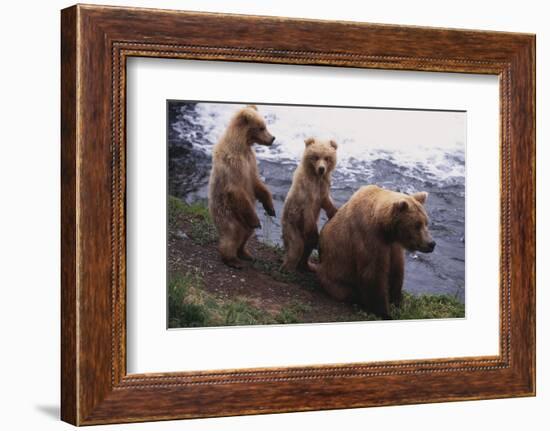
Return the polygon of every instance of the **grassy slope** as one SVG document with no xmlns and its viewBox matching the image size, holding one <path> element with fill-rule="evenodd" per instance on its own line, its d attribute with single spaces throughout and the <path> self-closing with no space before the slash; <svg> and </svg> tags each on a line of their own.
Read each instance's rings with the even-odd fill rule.
<svg viewBox="0 0 550 431">
<path fill-rule="evenodd" d="M 249 271 L 261 277 L 252 288 L 258 290 L 271 290 L 269 280 L 298 294 L 289 299 L 282 296 L 278 307 L 266 307 L 247 291 L 226 295 L 208 289 L 205 272 L 202 268 L 186 259 L 185 248 L 189 249 L 189 253 L 204 251 L 210 267 L 214 266 L 214 273 L 220 262 L 215 251 L 216 233 L 209 216 L 207 208 L 201 203 L 189 205 L 174 197 L 169 197 L 169 214 L 170 236 L 176 235 L 174 228 L 185 228 L 177 232 L 189 246 L 173 248 L 177 260 L 185 260 L 184 264 L 171 271 L 169 277 L 169 327 L 191 327 L 294 323 L 316 321 L 321 322 L 371 320 L 377 320 L 376 316 L 368 313 L 353 305 L 336 304 L 345 312 L 339 313 L 333 309 L 330 299 L 320 291 L 313 275 L 289 273 L 279 270 L 282 251 L 279 247 L 274 247 L 263 244 L 255 243 L 260 252 Z M 392 317 L 398 320 L 460 317 L 464 317 L 464 305 L 451 296 L 445 295 L 412 295 L 405 292 L 401 309 L 393 308 L 391 312 Z M 231 277 L 235 278 L 239 271 L 233 271 L 219 277 Z M 277 300 L 278 291 L 271 295 Z M 331 308 L 324 315 L 323 308 Z M 304 300 L 304 292 L 310 300 Z"/>
</svg>

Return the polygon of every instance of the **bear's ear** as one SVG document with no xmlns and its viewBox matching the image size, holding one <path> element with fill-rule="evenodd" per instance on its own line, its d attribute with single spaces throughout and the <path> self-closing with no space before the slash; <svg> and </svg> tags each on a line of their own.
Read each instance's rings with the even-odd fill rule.
<svg viewBox="0 0 550 431">
<path fill-rule="evenodd" d="M 338 146 L 338 145 L 334 140 L 330 140 L 329 142 L 331 147 L 335 150 L 337 150 Z"/>
<path fill-rule="evenodd" d="M 312 137 L 310 137 L 304 140 L 306 148 L 307 147 L 314 143 L 315 141 L 316 140 Z"/>
<path fill-rule="evenodd" d="M 250 108 L 256 110 L 254 111 L 258 111 L 258 109 L 256 105 L 247 105 L 247 108 Z"/>
<path fill-rule="evenodd" d="M 417 192 L 412 195 L 412 197 L 420 203 L 424 205 L 427 200 L 428 196 L 428 193 L 426 192 Z"/>
<path fill-rule="evenodd" d="M 400 200 L 393 203 L 393 207 L 394 213 L 398 213 L 403 212 L 407 210 L 409 206 L 407 201 L 405 200 Z"/>
<path fill-rule="evenodd" d="M 243 125 L 246 125 L 253 122 L 255 117 L 256 116 L 254 112 L 251 112 L 251 106 L 247 106 L 247 107 L 242 109 L 239 114 L 238 117 L 240 121 Z M 256 110 L 255 106 L 254 109 Z"/>
</svg>

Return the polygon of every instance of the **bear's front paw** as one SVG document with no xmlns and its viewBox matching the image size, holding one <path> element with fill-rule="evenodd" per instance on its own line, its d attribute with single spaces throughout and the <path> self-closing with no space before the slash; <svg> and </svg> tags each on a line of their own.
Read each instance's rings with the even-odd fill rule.
<svg viewBox="0 0 550 431">
<path fill-rule="evenodd" d="M 250 223 L 250 227 L 253 229 L 260 229 L 262 228 L 261 224 L 259 220 L 255 220 Z"/>
<path fill-rule="evenodd" d="M 256 214 L 252 215 L 251 215 L 246 219 L 245 224 L 246 225 L 253 229 L 256 229 L 261 228 L 260 220 L 259 219 Z"/>
<path fill-rule="evenodd" d="M 265 208 L 264 208 L 267 214 L 272 217 L 276 217 L 276 213 L 273 207 L 267 207 Z"/>
</svg>

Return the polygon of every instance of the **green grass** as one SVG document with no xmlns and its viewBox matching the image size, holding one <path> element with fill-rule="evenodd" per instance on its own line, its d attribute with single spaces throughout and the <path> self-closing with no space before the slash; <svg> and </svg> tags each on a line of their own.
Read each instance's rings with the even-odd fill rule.
<svg viewBox="0 0 550 431">
<path fill-rule="evenodd" d="M 461 318 L 465 317 L 465 306 L 453 296 L 449 295 L 434 295 L 430 294 L 416 295 L 404 292 L 401 307 L 398 308 L 392 305 L 390 311 L 390 315 L 393 320 L 405 320 L 449 318 Z M 381 320 L 381 318 L 374 314 L 361 309 L 357 304 L 353 304 L 354 310 L 352 321 L 372 321 Z"/>
<path fill-rule="evenodd" d="M 282 308 L 280 312 L 275 316 L 275 321 L 280 324 L 299 323 L 304 320 L 302 318 L 303 314 L 308 312 L 312 309 L 310 306 L 299 302 L 295 302 L 291 304 Z"/>
<path fill-rule="evenodd" d="M 219 326 L 252 325 L 276 323 L 272 316 L 268 314 L 263 310 L 250 304 L 245 298 L 238 298 L 227 300 L 217 298 L 204 290 L 202 275 L 197 272 L 193 273 L 189 272 L 172 277 L 169 282 L 169 328 Z"/>
<path fill-rule="evenodd" d="M 224 317 L 224 325 L 251 325 L 272 323 L 270 319 L 267 317 L 265 312 L 258 308 L 251 305 L 241 298 L 236 300 L 227 302 L 221 306 L 222 314 Z"/>
<path fill-rule="evenodd" d="M 172 278 L 169 283 L 168 301 L 169 313 L 169 327 L 200 327 L 207 326 L 209 315 L 208 311 L 209 305 L 207 299 L 206 294 L 202 292 L 203 285 L 202 276 L 198 273 L 188 273 Z"/>
<path fill-rule="evenodd" d="M 452 296 L 448 295 L 435 295 L 429 294 L 419 295 L 415 295 L 404 293 L 402 304 L 400 308 L 392 307 L 391 316 L 396 320 L 421 319 L 448 318 L 459 318 L 465 316 L 465 305 Z"/>
<path fill-rule="evenodd" d="M 193 242 L 198 245 L 206 245 L 214 243 L 217 239 L 217 233 L 212 221 L 207 207 L 205 203 L 199 201 L 192 204 L 188 204 L 173 196 L 169 196 L 168 205 L 168 217 L 170 226 L 177 226 L 180 217 L 186 216 L 190 223 L 190 227 L 186 233 Z"/>
<path fill-rule="evenodd" d="M 208 208 L 206 202 L 198 201 L 194 203 L 190 204 L 186 203 L 180 199 L 173 196 L 169 196 L 168 201 L 168 210 L 170 219 L 173 220 L 178 216 L 183 214 L 200 217 L 201 218 L 210 220 Z"/>
</svg>

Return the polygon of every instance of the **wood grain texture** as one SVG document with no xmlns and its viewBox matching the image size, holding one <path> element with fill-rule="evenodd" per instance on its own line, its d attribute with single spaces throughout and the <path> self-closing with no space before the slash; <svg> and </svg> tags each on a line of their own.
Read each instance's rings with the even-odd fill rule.
<svg viewBox="0 0 550 431">
<path fill-rule="evenodd" d="M 535 388 L 535 172 L 534 101 L 535 39 L 533 35 L 230 15 L 77 5 L 62 12 L 62 420 L 78 425 L 89 424 L 356 407 L 534 395 Z M 430 360 L 257 369 L 127 375 L 125 341 L 126 274 L 125 259 L 125 140 L 126 60 L 130 56 L 334 66 L 494 74 L 500 76 L 501 134 L 501 211 L 500 354 L 495 357 L 442 358 Z"/>
<path fill-rule="evenodd" d="M 61 253 L 62 257 L 61 276 L 62 289 L 61 294 L 61 312 L 62 316 L 61 329 L 61 415 L 62 419 L 71 423 L 77 422 L 78 399 L 77 390 L 77 318 L 76 243 L 76 214 L 77 210 L 76 199 L 76 90 L 77 39 L 76 9 L 72 7 L 62 15 L 61 28 L 61 206 Z"/>
</svg>

